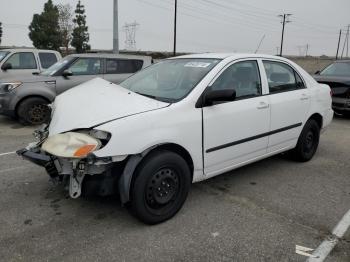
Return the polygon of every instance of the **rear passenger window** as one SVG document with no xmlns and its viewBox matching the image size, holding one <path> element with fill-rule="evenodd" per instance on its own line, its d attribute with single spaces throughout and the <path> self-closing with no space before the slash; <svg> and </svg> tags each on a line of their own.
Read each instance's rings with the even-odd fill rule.
<svg viewBox="0 0 350 262">
<path fill-rule="evenodd" d="M 134 73 L 142 69 L 143 64 L 143 60 L 120 59 L 106 59 L 106 73 L 109 74 L 127 74 Z"/>
<path fill-rule="evenodd" d="M 288 65 L 283 63 L 271 61 L 263 61 L 264 67 L 267 75 L 269 87 L 270 94 L 282 92 L 290 91 L 306 87 L 305 86 L 304 83 L 299 75 Z"/>
<path fill-rule="evenodd" d="M 57 62 L 57 58 L 55 54 L 51 53 L 47 53 L 41 52 L 39 53 L 39 57 L 42 68 L 46 69 L 48 68 L 52 65 Z"/>
<path fill-rule="evenodd" d="M 12 69 L 36 69 L 37 67 L 34 54 L 31 52 L 19 52 L 21 53 L 16 53 L 11 56 L 10 57 L 6 62 L 6 63 L 10 63 L 12 65 Z"/>
<path fill-rule="evenodd" d="M 261 95 L 261 83 L 259 71 L 258 66 L 256 61 L 245 61 L 241 62 L 238 62 L 228 67 L 216 80 L 212 86 L 211 85 L 212 90 L 229 89 L 236 89 L 236 98 L 245 98 L 257 96 Z"/>
</svg>

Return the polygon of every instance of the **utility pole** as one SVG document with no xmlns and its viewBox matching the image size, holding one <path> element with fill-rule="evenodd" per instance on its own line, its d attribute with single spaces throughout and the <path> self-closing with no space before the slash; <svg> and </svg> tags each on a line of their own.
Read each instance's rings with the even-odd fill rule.
<svg viewBox="0 0 350 262">
<path fill-rule="evenodd" d="M 309 47 L 310 47 L 308 43 L 306 46 L 306 50 L 305 57 L 309 56 L 308 55 Z"/>
<path fill-rule="evenodd" d="M 255 51 L 255 55 L 257 53 L 265 37 L 265 34 L 264 34 L 259 43 L 256 50 Z"/>
<path fill-rule="evenodd" d="M 349 40 L 349 33 L 350 25 L 348 25 L 347 28 L 347 30 L 345 38 L 343 47 L 342 51 L 341 58 L 343 58 L 344 50 L 345 50 L 345 46 L 347 46 L 347 55 L 348 57 L 348 52 L 349 42 L 348 44 Z"/>
<path fill-rule="evenodd" d="M 113 7 L 113 53 L 119 53 L 119 38 L 118 21 L 118 0 L 114 0 Z"/>
<path fill-rule="evenodd" d="M 280 56 L 282 56 L 283 52 L 283 44 L 284 38 L 285 24 L 291 22 L 287 19 L 293 14 L 285 14 L 281 15 L 278 16 L 283 19 L 282 22 L 282 30 L 281 43 L 280 52 Z"/>
<path fill-rule="evenodd" d="M 340 29 L 338 42 L 336 56 L 336 61 L 338 58 L 338 56 L 340 44 L 342 32 L 342 30 Z"/>
<path fill-rule="evenodd" d="M 174 43 L 173 52 L 173 56 L 176 56 L 176 42 L 177 26 L 177 0 L 175 0 L 175 4 L 174 19 Z"/>
</svg>

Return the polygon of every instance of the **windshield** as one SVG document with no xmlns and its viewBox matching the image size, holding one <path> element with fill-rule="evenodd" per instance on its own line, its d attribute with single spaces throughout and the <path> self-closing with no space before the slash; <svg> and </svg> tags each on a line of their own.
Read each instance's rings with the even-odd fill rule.
<svg viewBox="0 0 350 262">
<path fill-rule="evenodd" d="M 212 68 L 221 61 L 218 59 L 190 59 L 180 58 L 178 59 L 174 59 L 162 61 L 149 67 L 130 77 L 120 84 L 123 87 L 139 94 L 153 98 L 161 101 L 170 102 L 175 102 L 180 100 L 192 91 L 192 90 Z"/>
<path fill-rule="evenodd" d="M 338 62 L 334 63 L 325 68 L 321 73 L 320 71 L 320 75 L 329 76 L 346 76 L 350 77 L 350 62 Z"/>
<path fill-rule="evenodd" d="M 66 65 L 73 59 L 75 59 L 72 57 L 67 57 L 57 62 L 47 69 L 40 74 L 40 75 L 47 76 L 51 76 L 55 74 L 55 73 L 61 69 Z"/>
<path fill-rule="evenodd" d="M 8 51 L 0 51 L 0 62 L 10 53 Z"/>
</svg>

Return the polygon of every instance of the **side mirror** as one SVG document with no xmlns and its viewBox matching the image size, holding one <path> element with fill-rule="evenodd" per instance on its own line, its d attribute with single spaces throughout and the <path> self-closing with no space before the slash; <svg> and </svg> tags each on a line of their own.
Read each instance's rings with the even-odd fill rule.
<svg viewBox="0 0 350 262">
<path fill-rule="evenodd" d="M 319 75 L 320 73 L 319 69 L 318 71 L 315 72 L 315 75 Z"/>
<path fill-rule="evenodd" d="M 6 70 L 12 69 L 12 64 L 10 63 L 4 63 L 1 68 L 3 71 L 8 71 Z"/>
<path fill-rule="evenodd" d="M 231 89 L 215 90 L 208 89 L 204 94 L 201 99 L 197 102 L 196 107 L 201 107 L 210 106 L 214 104 L 214 102 L 221 102 L 234 101 L 236 98 L 236 93 L 235 89 Z"/>
<path fill-rule="evenodd" d="M 62 72 L 62 76 L 65 78 L 69 78 L 68 77 L 73 75 L 73 73 L 69 70 L 65 70 Z"/>
</svg>

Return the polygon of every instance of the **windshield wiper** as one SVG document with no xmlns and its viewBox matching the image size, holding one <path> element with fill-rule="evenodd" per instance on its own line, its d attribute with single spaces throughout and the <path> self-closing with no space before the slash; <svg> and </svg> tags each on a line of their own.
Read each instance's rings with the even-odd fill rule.
<svg viewBox="0 0 350 262">
<path fill-rule="evenodd" d="M 158 100 L 157 99 L 157 97 L 152 95 L 146 94 L 139 92 L 134 92 L 140 95 L 154 99 Z"/>
<path fill-rule="evenodd" d="M 174 99 L 169 98 L 159 97 L 152 95 L 146 94 L 139 92 L 134 92 L 140 95 L 154 99 L 160 101 L 168 103 L 173 103 L 174 101 Z"/>
</svg>

